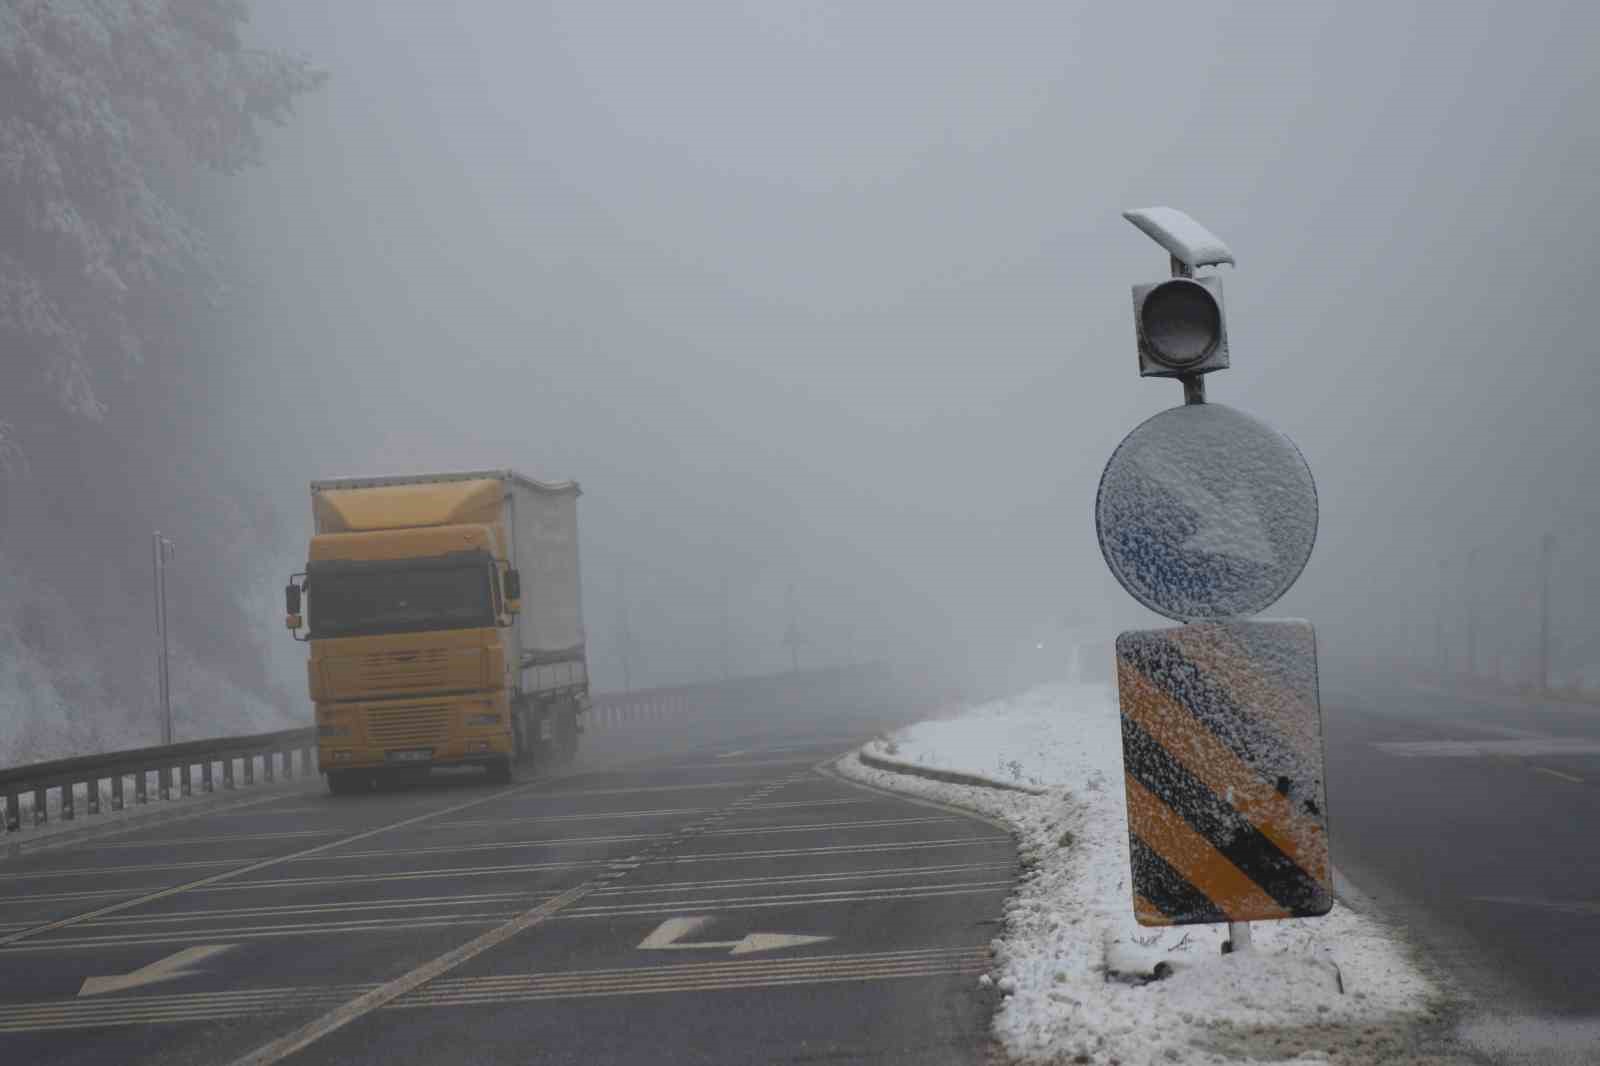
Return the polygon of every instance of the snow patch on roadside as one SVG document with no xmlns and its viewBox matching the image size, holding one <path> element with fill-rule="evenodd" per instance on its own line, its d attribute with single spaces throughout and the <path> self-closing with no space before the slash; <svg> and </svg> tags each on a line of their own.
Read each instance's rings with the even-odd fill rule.
<svg viewBox="0 0 1600 1066">
<path fill-rule="evenodd" d="M 995 1034 L 1010 1057 L 1025 1063 L 1167 1064 L 1172 1063 L 1457 1063 L 1439 1033 L 1447 994 L 1416 967 L 1399 939 L 1375 919 L 1338 903 L 1326 918 L 1254 923 L 1255 952 L 1222 956 L 1225 926 L 1144 929 L 1132 917 L 1118 711 L 1113 690 L 1106 685 L 1051 685 L 969 710 L 959 717 L 920 723 L 867 745 L 870 752 L 907 763 L 977 774 L 1046 788 L 1041 796 L 955 785 L 869 768 L 851 754 L 836 764 L 841 774 L 865 783 L 959 805 L 1006 823 L 1016 836 L 1025 871 L 1006 909 L 1005 934 L 993 943 L 997 962 L 990 983 L 1004 997 L 994 1019 Z M 1162 962 L 1165 979 L 1147 980 Z M 1347 992 L 1339 993 L 1335 966 Z"/>
</svg>

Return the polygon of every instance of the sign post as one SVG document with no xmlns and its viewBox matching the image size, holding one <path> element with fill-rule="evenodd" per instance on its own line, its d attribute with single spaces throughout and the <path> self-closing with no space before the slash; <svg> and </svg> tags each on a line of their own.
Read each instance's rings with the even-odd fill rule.
<svg viewBox="0 0 1600 1066">
<path fill-rule="evenodd" d="M 1251 415 L 1205 400 L 1204 375 L 1230 366 L 1221 280 L 1195 271 L 1234 261 L 1225 244 L 1181 211 L 1153 207 L 1124 215 L 1170 253 L 1172 278 L 1132 288 L 1140 374 L 1180 380 L 1185 404 L 1156 414 L 1127 435 L 1104 468 L 1096 500 L 1097 536 L 1110 572 L 1140 604 L 1183 625 L 1121 633 L 1116 642 L 1134 914 L 1143 926 L 1228 922 L 1227 952 L 1249 949 L 1249 921 L 1324 915 L 1333 901 L 1314 629 L 1305 621 L 1251 619 L 1286 593 L 1310 558 L 1318 523 L 1317 493 L 1309 467 L 1291 440 Z"/>
</svg>

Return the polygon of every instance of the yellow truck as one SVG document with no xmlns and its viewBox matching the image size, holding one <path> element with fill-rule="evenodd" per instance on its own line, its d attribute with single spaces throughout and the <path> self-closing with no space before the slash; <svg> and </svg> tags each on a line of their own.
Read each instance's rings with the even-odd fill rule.
<svg viewBox="0 0 1600 1066">
<path fill-rule="evenodd" d="M 323 480 L 311 483 L 313 530 L 305 571 L 292 575 L 285 595 L 288 627 L 294 638 L 309 642 L 309 689 L 317 723 L 319 765 L 335 795 L 369 788 L 380 779 L 422 773 L 434 766 L 482 765 L 493 780 L 508 781 L 517 760 L 548 766 L 569 761 L 575 753 L 590 698 L 580 591 L 576 482 L 545 483 L 505 470 Z"/>
</svg>

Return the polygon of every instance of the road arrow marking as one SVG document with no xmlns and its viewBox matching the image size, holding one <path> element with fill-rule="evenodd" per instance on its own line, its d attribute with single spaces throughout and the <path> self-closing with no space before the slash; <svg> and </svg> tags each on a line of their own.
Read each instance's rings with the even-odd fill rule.
<svg viewBox="0 0 1600 1066">
<path fill-rule="evenodd" d="M 197 974 L 200 970 L 187 967 L 227 951 L 235 946 L 231 944 L 217 945 L 200 945 L 184 949 L 162 959 L 126 974 L 85 978 L 77 996 L 83 997 L 126 990 Z"/>
<path fill-rule="evenodd" d="M 771 933 L 753 933 L 735 941 L 680 943 L 681 939 L 696 932 L 712 921 L 712 916 L 688 916 L 668 918 L 638 945 L 639 949 L 650 950 L 731 949 L 730 954 L 736 955 L 798 946 L 830 940 L 830 936 Z"/>
</svg>

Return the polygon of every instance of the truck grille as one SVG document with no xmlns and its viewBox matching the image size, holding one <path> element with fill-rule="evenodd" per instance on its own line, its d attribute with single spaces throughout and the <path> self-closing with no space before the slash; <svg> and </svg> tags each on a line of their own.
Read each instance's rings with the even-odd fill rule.
<svg viewBox="0 0 1600 1066">
<path fill-rule="evenodd" d="M 420 747 L 438 745 L 448 740 L 450 724 L 450 708 L 448 704 L 389 708 L 367 708 L 367 729 L 369 742 L 381 747 Z"/>
<path fill-rule="evenodd" d="M 446 649 L 424 649 L 415 651 L 372 654 L 359 657 L 358 682 L 369 692 L 402 692 L 444 685 L 450 679 L 450 651 Z"/>
</svg>

